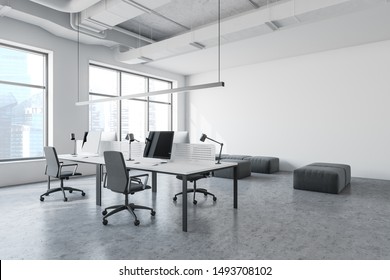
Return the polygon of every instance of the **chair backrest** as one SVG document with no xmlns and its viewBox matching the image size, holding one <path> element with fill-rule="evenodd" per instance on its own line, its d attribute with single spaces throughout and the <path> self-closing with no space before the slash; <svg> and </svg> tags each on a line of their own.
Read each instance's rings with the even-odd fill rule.
<svg viewBox="0 0 390 280">
<path fill-rule="evenodd" d="M 58 158 L 57 153 L 54 147 L 46 146 L 48 147 L 44 147 L 44 150 L 47 168 L 46 173 L 48 176 L 57 177 L 58 177 L 60 166 Z"/>
<path fill-rule="evenodd" d="M 129 176 L 128 171 L 125 164 L 124 158 L 122 153 L 117 151 L 104 151 L 104 158 L 106 167 L 107 175 L 107 188 L 115 192 L 125 193 L 128 184 Z"/>
</svg>

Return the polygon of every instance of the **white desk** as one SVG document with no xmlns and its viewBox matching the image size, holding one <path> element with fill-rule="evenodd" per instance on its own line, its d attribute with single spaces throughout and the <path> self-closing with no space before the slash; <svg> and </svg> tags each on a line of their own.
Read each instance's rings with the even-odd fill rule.
<svg viewBox="0 0 390 280">
<path fill-rule="evenodd" d="M 176 175 L 180 175 L 183 177 L 182 184 L 183 199 L 182 212 L 182 225 L 183 231 L 187 232 L 187 176 L 205 172 L 210 172 L 221 169 L 229 168 L 233 168 L 234 172 L 233 187 L 233 204 L 234 208 L 238 208 L 237 187 L 237 163 L 229 162 L 224 162 L 217 164 L 213 162 L 191 161 L 166 161 L 155 159 L 142 158 L 134 161 L 126 161 L 126 166 L 130 169 L 152 172 L 152 191 L 157 193 L 157 173 Z M 104 164 L 104 158 L 101 156 L 76 156 L 67 154 L 69 155 L 59 155 L 58 158 L 64 160 L 83 163 L 94 164 L 96 165 L 96 204 L 100 206 L 101 204 L 101 196 L 102 168 Z"/>
</svg>

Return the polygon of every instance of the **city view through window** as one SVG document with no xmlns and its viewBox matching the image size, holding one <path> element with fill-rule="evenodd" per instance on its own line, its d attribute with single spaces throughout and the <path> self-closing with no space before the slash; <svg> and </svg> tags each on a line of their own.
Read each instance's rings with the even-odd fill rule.
<svg viewBox="0 0 390 280">
<path fill-rule="evenodd" d="M 127 133 L 133 133 L 136 139 L 142 141 L 145 139 L 147 131 L 158 130 L 171 130 L 171 126 L 172 94 L 165 94 L 157 96 L 118 101 L 97 103 L 90 105 L 89 112 L 89 118 L 90 130 L 109 132 L 116 132 L 119 140 L 124 140 Z M 169 89 L 173 87 L 171 82 L 109 68 L 91 64 L 89 68 L 89 82 L 90 100 L 148 92 Z"/>
<path fill-rule="evenodd" d="M 45 54 L 11 47 L 0 44 L 0 160 L 10 160 L 42 157 L 45 143 L 45 117 L 46 81 L 46 65 L 47 55 Z"/>
<path fill-rule="evenodd" d="M 7 45 L 0 44 L 0 161 L 26 159 L 44 157 L 43 148 L 46 143 L 46 117 L 47 83 L 47 54 L 32 51 Z M 156 130 L 171 130 L 172 115 L 172 94 L 159 95 L 159 96 L 139 98 L 131 100 L 97 103 L 89 106 L 89 122 L 90 130 L 109 132 L 116 132 L 119 140 L 123 140 L 128 132 L 133 133 L 137 139 L 141 140 L 145 139 L 147 131 Z M 89 72 L 90 100 L 115 96 L 162 90 L 172 88 L 172 82 L 90 64 Z"/>
</svg>

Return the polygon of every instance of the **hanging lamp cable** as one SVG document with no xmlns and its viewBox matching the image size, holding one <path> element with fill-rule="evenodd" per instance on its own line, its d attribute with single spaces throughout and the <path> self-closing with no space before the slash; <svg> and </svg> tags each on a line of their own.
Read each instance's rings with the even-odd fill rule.
<svg viewBox="0 0 390 280">
<path fill-rule="evenodd" d="M 221 64 L 220 60 L 221 52 L 220 50 L 221 46 L 221 33 L 220 29 L 221 21 L 221 7 L 220 0 L 218 0 L 218 82 L 222 81 L 221 80 Z"/>
<path fill-rule="evenodd" d="M 77 28 L 77 64 L 77 75 L 78 93 L 78 102 L 80 102 L 80 33 L 79 18 L 79 14 L 77 14 L 77 23 L 78 21 Z"/>
</svg>

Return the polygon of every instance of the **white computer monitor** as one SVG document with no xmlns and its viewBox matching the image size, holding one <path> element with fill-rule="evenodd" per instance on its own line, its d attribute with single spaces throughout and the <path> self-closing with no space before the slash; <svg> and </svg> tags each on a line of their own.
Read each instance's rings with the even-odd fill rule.
<svg viewBox="0 0 390 280">
<path fill-rule="evenodd" d="M 89 131 L 87 135 L 86 140 L 83 144 L 81 151 L 82 154 L 98 154 L 99 152 L 99 148 L 101 136 L 102 133 L 99 131 Z"/>
</svg>

